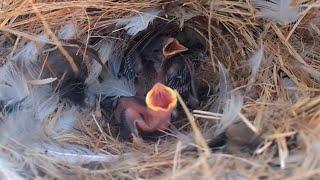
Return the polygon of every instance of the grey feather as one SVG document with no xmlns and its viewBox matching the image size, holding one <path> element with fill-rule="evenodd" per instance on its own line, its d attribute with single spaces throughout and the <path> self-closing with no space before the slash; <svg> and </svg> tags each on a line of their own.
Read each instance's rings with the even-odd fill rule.
<svg viewBox="0 0 320 180">
<path fill-rule="evenodd" d="M 253 5 L 257 10 L 258 8 L 258 17 L 266 18 L 281 24 L 283 25 L 294 22 L 295 21 L 300 17 L 301 13 L 301 7 L 299 6 L 295 6 L 291 4 L 293 2 L 290 0 L 272 0 L 268 1 L 264 0 L 253 0 Z"/>
<path fill-rule="evenodd" d="M 23 71 L 24 74 L 29 76 L 34 79 L 37 79 L 39 74 L 41 70 L 41 65 L 38 64 L 39 55 L 40 55 L 45 45 L 45 42 L 49 41 L 48 40 L 48 36 L 44 34 L 41 34 L 37 36 L 38 41 L 30 41 L 14 55 L 14 56 L 10 59 L 15 62 L 19 65 L 20 70 Z"/>
<path fill-rule="evenodd" d="M 222 63 L 218 61 L 219 73 L 219 84 L 218 86 L 219 90 L 217 99 L 217 103 L 215 103 L 213 107 L 212 107 L 210 111 L 215 112 L 221 112 L 225 102 L 228 96 L 229 90 L 230 92 L 231 86 L 229 80 L 228 73 L 226 69 Z"/>
<path fill-rule="evenodd" d="M 105 78 L 101 84 L 101 90 L 100 92 L 103 97 L 113 97 L 130 96 L 134 96 L 136 93 L 135 88 L 133 82 L 127 80 L 123 78 L 122 79 L 118 79 L 112 76 L 109 76 L 106 80 Z"/>
<path fill-rule="evenodd" d="M 243 105 L 243 96 L 239 93 L 241 92 L 235 91 L 237 92 L 232 92 L 230 97 L 227 101 L 223 110 L 223 115 L 221 120 L 220 123 L 219 123 L 215 133 L 216 136 L 222 133 L 231 125 L 238 120 L 238 112 L 239 114 L 241 110 Z"/>
<path fill-rule="evenodd" d="M 118 25 L 125 25 L 124 28 L 127 32 L 129 35 L 133 36 L 137 34 L 141 31 L 145 30 L 148 26 L 155 18 L 160 12 L 160 10 L 156 9 L 151 9 L 144 12 L 142 12 L 138 15 L 127 18 L 124 18 L 115 20 L 115 21 L 117 24 Z"/>
<path fill-rule="evenodd" d="M 27 83 L 27 81 L 23 75 L 18 69 L 14 63 L 11 62 L 7 62 L 0 70 L 0 101 L 4 103 L 4 106 L 8 106 L 20 101 L 29 95 L 29 89 Z"/>
<path fill-rule="evenodd" d="M 249 92 L 251 89 L 253 84 L 256 79 L 257 74 L 262 62 L 264 58 L 264 49 L 262 46 L 257 52 L 253 54 L 249 60 L 248 59 L 251 69 L 251 75 L 249 80 L 248 85 L 246 89 L 246 92 Z"/>
<path fill-rule="evenodd" d="M 77 33 L 77 29 L 78 27 L 72 22 L 70 21 L 65 24 L 65 25 L 60 28 L 57 34 L 57 37 L 60 39 L 67 40 L 74 39 L 76 37 Z"/>
</svg>

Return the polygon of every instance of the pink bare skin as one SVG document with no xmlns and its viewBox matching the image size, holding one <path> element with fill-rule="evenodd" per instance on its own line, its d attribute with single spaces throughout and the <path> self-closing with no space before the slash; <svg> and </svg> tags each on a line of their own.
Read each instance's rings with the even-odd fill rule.
<svg viewBox="0 0 320 180">
<path fill-rule="evenodd" d="M 143 101 L 143 100 L 133 97 L 122 97 L 116 109 L 115 113 L 115 117 L 118 123 L 125 120 L 128 125 L 131 132 L 137 136 L 139 131 L 144 132 L 153 132 L 167 129 L 170 124 L 171 118 L 171 114 L 173 109 L 166 111 L 155 111 L 147 107 Z"/>
</svg>

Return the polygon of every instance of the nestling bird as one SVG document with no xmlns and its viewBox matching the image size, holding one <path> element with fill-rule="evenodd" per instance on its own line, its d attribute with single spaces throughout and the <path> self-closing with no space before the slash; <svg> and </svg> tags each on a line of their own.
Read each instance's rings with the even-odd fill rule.
<svg viewBox="0 0 320 180">
<path fill-rule="evenodd" d="M 197 96 L 194 79 L 194 70 L 193 63 L 188 60 L 185 55 L 180 54 L 188 50 L 188 48 L 184 47 L 177 39 L 170 37 L 164 37 L 163 39 L 162 56 L 163 58 L 160 63 L 155 61 L 155 68 L 157 72 L 157 76 L 156 81 L 161 82 L 170 87 L 177 90 L 187 101 L 192 107 L 198 106 L 199 102 Z"/>
<path fill-rule="evenodd" d="M 199 101 L 197 97 L 197 95 L 194 78 L 194 68 L 192 62 L 189 61 L 186 57 L 182 55 L 178 55 L 170 59 L 168 59 L 163 63 L 161 67 L 161 70 L 158 74 L 159 78 L 157 79 L 162 79 L 162 82 L 166 85 L 172 88 L 177 90 L 192 108 L 194 108 L 198 106 L 199 105 Z"/>
<path fill-rule="evenodd" d="M 90 48 L 85 49 L 81 44 L 77 44 L 74 46 L 65 46 L 63 47 L 66 51 L 72 58 L 78 70 L 77 73 L 73 71 L 72 67 L 60 50 L 56 49 L 48 52 L 46 58 L 43 58 L 42 63 L 44 63 L 44 73 L 42 73 L 42 78 L 54 77 L 58 78 L 57 90 L 58 90 L 62 97 L 64 97 L 77 104 L 81 104 L 84 98 L 85 85 L 85 81 L 88 76 L 89 72 L 88 66 L 90 61 L 94 60 L 101 64 L 104 69 L 106 67 L 101 61 L 96 51 Z"/>
<path fill-rule="evenodd" d="M 122 97 L 119 101 L 115 111 L 115 116 L 116 120 L 120 125 L 120 137 L 126 139 L 130 138 L 132 134 L 139 137 L 139 132 L 154 132 L 159 130 L 163 130 L 167 129 L 171 121 L 171 115 L 177 104 L 177 98 L 175 92 L 171 88 L 164 85 L 160 83 L 156 83 L 150 91 L 146 94 L 145 102 L 138 97 Z"/>
<path fill-rule="evenodd" d="M 141 55 L 143 62 L 143 69 L 138 79 L 136 86 L 138 90 L 137 93 L 141 95 L 145 95 L 148 89 L 150 89 L 154 84 L 158 82 L 165 83 L 163 78 L 162 67 L 166 60 L 167 59 L 173 57 L 178 54 L 182 52 L 189 50 L 178 42 L 179 41 L 174 38 L 162 35 L 162 36 L 153 37 L 144 44 L 144 46 L 141 50 Z"/>
<path fill-rule="evenodd" d="M 185 46 L 181 45 L 179 41 L 176 39 L 171 37 L 165 36 L 154 37 L 156 38 L 152 41 L 147 43 L 144 48 L 141 49 L 142 56 L 146 61 L 150 61 L 154 63 L 154 67 L 156 71 L 160 70 L 161 66 L 165 60 L 174 56 L 175 55 L 188 50 Z"/>
</svg>

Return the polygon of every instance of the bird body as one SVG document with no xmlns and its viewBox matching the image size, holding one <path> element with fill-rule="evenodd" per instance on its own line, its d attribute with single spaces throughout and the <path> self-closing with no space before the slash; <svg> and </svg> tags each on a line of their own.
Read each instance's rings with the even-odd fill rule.
<svg viewBox="0 0 320 180">
<path fill-rule="evenodd" d="M 174 38 L 167 36 L 162 35 L 157 37 L 155 37 L 153 41 L 149 42 L 146 46 L 142 51 L 142 56 L 145 60 L 153 63 L 156 71 L 160 70 L 161 67 L 165 60 L 176 55 L 177 54 L 187 51 L 188 49 L 179 43 L 179 41 Z"/>
<path fill-rule="evenodd" d="M 42 75 L 41 73 L 41 78 L 46 78 L 53 77 L 58 79 L 56 85 L 58 90 L 62 97 L 66 98 L 77 104 L 81 104 L 84 98 L 84 93 L 86 86 L 85 81 L 88 76 L 89 72 L 89 62 L 94 60 L 100 63 L 104 67 L 96 51 L 90 48 L 86 49 L 80 45 L 74 46 L 65 46 L 63 47 L 70 56 L 75 64 L 78 70 L 77 72 L 74 71 L 71 65 L 64 55 L 60 51 L 58 48 L 48 52 L 46 57 L 41 60 L 44 65 L 44 69 Z"/>
<path fill-rule="evenodd" d="M 195 84 L 194 79 L 194 68 L 192 62 L 189 61 L 185 56 L 181 55 L 176 56 L 166 60 L 163 64 L 158 74 L 158 79 L 166 85 L 172 88 L 177 90 L 182 96 L 191 106 L 191 107 L 195 108 L 199 103 L 197 96 Z"/>
<path fill-rule="evenodd" d="M 124 57 L 123 61 L 123 65 L 121 74 L 128 80 L 135 80 L 135 79 L 141 72 L 143 68 L 143 67 L 140 55 L 136 52 L 132 53 L 134 54 L 130 54 L 125 57 Z"/>
<path fill-rule="evenodd" d="M 169 126 L 171 119 L 171 114 L 176 106 L 177 102 L 177 98 L 174 92 L 171 88 L 167 87 L 160 83 L 156 83 L 153 87 L 148 93 L 144 102 L 141 98 L 137 97 L 122 97 L 119 101 L 115 111 L 115 117 L 116 121 L 120 124 L 120 136 L 126 139 L 130 137 L 132 133 L 137 136 L 139 135 L 139 132 L 154 132 L 160 130 L 165 130 Z"/>
</svg>

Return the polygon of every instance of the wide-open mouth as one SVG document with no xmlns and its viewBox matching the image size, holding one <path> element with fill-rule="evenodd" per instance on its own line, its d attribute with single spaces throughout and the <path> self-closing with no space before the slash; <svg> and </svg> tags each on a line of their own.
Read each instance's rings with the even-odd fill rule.
<svg viewBox="0 0 320 180">
<path fill-rule="evenodd" d="M 146 103 L 149 108 L 156 111 L 169 111 L 176 107 L 177 102 L 177 98 L 175 93 L 171 88 L 164 85 L 160 83 L 158 83 L 153 86 L 153 87 L 147 94 L 146 99 Z"/>
<path fill-rule="evenodd" d="M 168 37 L 167 39 L 166 37 L 164 41 L 163 54 L 166 59 L 171 57 L 175 55 L 176 54 L 187 51 L 189 49 L 182 45 L 181 45 L 179 41 L 178 40 L 174 38 Z"/>
</svg>

